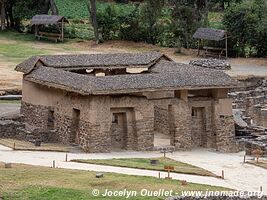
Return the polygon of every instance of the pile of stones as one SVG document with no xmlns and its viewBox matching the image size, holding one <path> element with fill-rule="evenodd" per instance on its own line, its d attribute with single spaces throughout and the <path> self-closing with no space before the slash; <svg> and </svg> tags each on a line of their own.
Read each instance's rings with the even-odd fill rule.
<svg viewBox="0 0 267 200">
<path fill-rule="evenodd" d="M 190 65 L 199 66 L 201 67 L 214 69 L 221 70 L 230 70 L 231 68 L 230 62 L 229 64 L 226 60 L 217 59 L 213 59 L 211 58 L 209 59 L 205 59 L 191 60 L 189 63 Z"/>
</svg>

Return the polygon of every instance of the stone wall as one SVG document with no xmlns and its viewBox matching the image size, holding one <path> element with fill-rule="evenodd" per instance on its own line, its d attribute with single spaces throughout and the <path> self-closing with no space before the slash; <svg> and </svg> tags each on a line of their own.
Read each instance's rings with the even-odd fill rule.
<svg viewBox="0 0 267 200">
<path fill-rule="evenodd" d="M 48 106 L 34 105 L 33 104 L 22 101 L 21 104 L 21 113 L 23 116 L 23 120 L 28 124 L 31 126 L 36 127 L 40 130 L 46 131 L 47 130 L 48 118 L 48 114 L 49 108 Z"/>
<path fill-rule="evenodd" d="M 9 138 L 20 139 L 24 139 L 25 136 L 22 131 L 25 127 L 25 125 L 23 123 L 11 120 L 0 120 L 0 138 Z"/>
<path fill-rule="evenodd" d="M 214 125 L 213 129 L 216 136 L 216 143 L 217 149 L 221 152 L 237 152 L 238 150 L 238 145 L 235 139 L 235 130 L 234 126 L 235 124 L 233 114 L 230 115 L 230 113 L 227 115 L 222 113 L 222 109 L 220 104 L 220 100 L 218 100 L 213 102 L 214 110 L 214 115 L 213 119 L 214 121 Z"/>
<path fill-rule="evenodd" d="M 49 118 L 51 119 L 51 110 L 53 110 L 54 128 L 54 139 L 65 144 L 74 143 L 73 137 L 79 139 L 74 141 L 79 145 L 87 152 L 108 152 L 112 150 L 114 141 L 118 140 L 121 144 L 121 148 L 129 150 L 154 150 L 154 131 L 158 130 L 171 135 L 171 144 L 177 149 L 190 149 L 195 146 L 200 146 L 199 142 L 199 138 L 192 137 L 192 127 L 194 132 L 201 132 L 200 137 L 202 138 L 201 145 L 210 148 L 217 148 L 223 151 L 230 151 L 226 148 L 232 138 L 233 122 L 231 116 L 224 113 L 228 108 L 228 104 L 224 105 L 224 101 L 219 101 L 213 105 L 213 98 L 209 97 L 201 99 L 188 100 L 187 92 L 183 93 L 183 98 L 168 96 L 168 98 L 158 96 L 152 99 L 153 95 L 148 95 L 151 99 L 144 96 L 123 95 L 119 96 L 84 96 L 72 93 L 56 92 L 58 90 L 52 89 L 48 90 L 41 87 L 29 86 L 28 91 L 37 87 L 39 94 L 43 89 L 43 96 L 50 91 L 56 95 L 54 100 L 51 95 L 39 105 L 35 98 L 32 103 L 30 98 L 24 98 L 28 102 L 22 101 L 22 107 L 21 112 L 25 117 L 25 121 L 32 126 L 38 126 L 40 130 L 44 132 L 48 130 Z M 124 113 L 125 117 L 125 127 L 118 128 L 112 125 L 112 115 L 115 113 Z M 202 119 L 197 121 L 192 120 L 192 107 L 203 108 Z M 79 123 L 76 131 L 73 128 L 75 110 L 79 112 Z M 173 96 L 176 93 L 172 92 Z"/>
<path fill-rule="evenodd" d="M 174 146 L 176 150 L 180 150 L 191 149 L 192 145 L 191 124 L 191 113 L 188 106 L 187 102 L 181 100 L 176 103 L 170 106 L 169 105 L 170 119 L 170 127 L 171 135 L 173 136 L 171 140 L 171 144 Z"/>
<path fill-rule="evenodd" d="M 229 92 L 229 97 L 233 98 L 234 99 L 233 104 L 233 108 L 241 110 L 243 113 L 244 118 L 246 118 L 246 122 L 250 125 L 252 121 L 253 126 L 254 125 L 267 127 L 267 117 L 266 119 L 267 114 L 266 109 L 267 111 L 267 80 L 265 79 L 255 79 L 257 80 L 251 79 L 251 81 L 250 79 L 243 81 L 243 83 L 244 87 L 240 89 L 234 90 L 230 93 Z"/>
</svg>

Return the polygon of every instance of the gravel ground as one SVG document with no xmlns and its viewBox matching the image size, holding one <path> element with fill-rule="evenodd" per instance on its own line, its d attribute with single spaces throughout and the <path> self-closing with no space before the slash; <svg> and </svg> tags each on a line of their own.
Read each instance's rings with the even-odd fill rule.
<svg viewBox="0 0 267 200">
<path fill-rule="evenodd" d="M 244 152 L 233 154 L 224 154 L 210 151 L 206 149 L 198 149 L 190 151 L 181 151 L 168 154 L 169 157 L 179 161 L 186 162 L 201 167 L 219 175 L 223 169 L 225 172 L 225 180 L 216 178 L 181 174 L 172 174 L 173 179 L 186 180 L 189 182 L 198 183 L 221 186 L 246 191 L 259 191 L 261 185 L 265 194 L 267 194 L 267 170 L 255 166 L 242 163 Z M 64 168 L 108 172 L 112 172 L 132 175 L 149 176 L 157 177 L 159 172 L 153 171 L 107 166 L 103 166 L 69 162 L 64 162 L 65 158 L 65 153 L 51 152 L 47 152 L 13 151 L 5 147 L 0 147 L 0 161 L 5 162 L 29 164 L 43 166 L 51 166 L 54 159 L 58 168 Z M 99 154 L 72 153 L 68 154 L 68 159 L 100 159 L 123 158 L 148 158 L 161 156 L 161 154 L 157 152 L 130 152 L 119 152 Z M 166 176 L 166 174 L 162 172 L 162 177 Z"/>
</svg>

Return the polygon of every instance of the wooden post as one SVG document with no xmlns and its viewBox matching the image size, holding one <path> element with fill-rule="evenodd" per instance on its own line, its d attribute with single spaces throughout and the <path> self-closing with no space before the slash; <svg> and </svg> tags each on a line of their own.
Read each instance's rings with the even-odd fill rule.
<svg viewBox="0 0 267 200">
<path fill-rule="evenodd" d="M 244 155 L 244 159 L 243 162 L 246 163 L 246 155 Z"/>
<path fill-rule="evenodd" d="M 68 154 L 66 154 L 65 161 L 68 162 Z"/>
<path fill-rule="evenodd" d="M 35 32 L 35 36 L 37 39 L 38 33 L 38 25 L 34 25 Z"/>
<path fill-rule="evenodd" d="M 16 148 L 16 144 L 14 142 L 13 146 L 13 150 L 17 149 Z"/>
<path fill-rule="evenodd" d="M 160 171 L 158 174 L 158 177 L 160 180 L 161 176 Z"/>
<path fill-rule="evenodd" d="M 263 190 L 263 187 L 261 185 L 260 187 L 260 192 L 264 191 Z"/>
<path fill-rule="evenodd" d="M 53 160 L 53 163 L 52 168 L 55 168 L 55 160 Z"/>
<path fill-rule="evenodd" d="M 64 42 L 64 18 L 62 18 L 61 25 L 61 41 Z"/>
<path fill-rule="evenodd" d="M 226 56 L 226 60 L 228 57 L 228 37 L 226 32 L 226 37 L 225 39 L 226 43 L 225 41 L 225 46 L 226 50 L 225 48 Z"/>
<path fill-rule="evenodd" d="M 200 39 L 198 39 L 198 51 L 197 56 L 199 56 L 200 52 Z"/>
<path fill-rule="evenodd" d="M 224 170 L 222 170 L 222 179 L 226 178 L 224 176 Z"/>
</svg>

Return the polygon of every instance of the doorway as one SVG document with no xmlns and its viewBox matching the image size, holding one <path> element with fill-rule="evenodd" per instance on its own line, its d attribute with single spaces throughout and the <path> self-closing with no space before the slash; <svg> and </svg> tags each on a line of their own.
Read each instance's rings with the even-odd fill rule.
<svg viewBox="0 0 267 200">
<path fill-rule="evenodd" d="M 54 115 L 54 111 L 51 107 L 48 111 L 48 115 L 47 128 L 49 130 L 53 130 L 55 125 L 54 122 L 55 118 Z"/>
<path fill-rule="evenodd" d="M 75 144 L 79 144 L 80 136 L 79 132 L 80 116 L 80 110 L 78 109 L 73 109 L 72 112 L 72 121 L 71 128 L 70 143 Z"/>
<path fill-rule="evenodd" d="M 111 146 L 113 150 L 127 149 L 127 119 L 126 112 L 121 112 L 123 113 L 112 113 L 112 117 L 111 134 Z"/>
<path fill-rule="evenodd" d="M 191 123 L 192 129 L 192 143 L 194 147 L 206 147 L 207 145 L 207 134 L 205 128 L 205 108 L 203 107 L 192 107 L 192 125 Z"/>
</svg>

